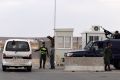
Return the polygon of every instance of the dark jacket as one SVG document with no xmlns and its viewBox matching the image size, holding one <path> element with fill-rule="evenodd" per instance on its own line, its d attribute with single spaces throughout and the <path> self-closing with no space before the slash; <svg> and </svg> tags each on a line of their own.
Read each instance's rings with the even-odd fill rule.
<svg viewBox="0 0 120 80">
<path fill-rule="evenodd" d="M 106 47 L 104 50 L 104 58 L 105 62 L 109 62 L 112 56 L 112 52 L 111 48 Z"/>
<path fill-rule="evenodd" d="M 113 37 L 115 39 L 120 39 L 120 34 L 119 33 L 115 33 Z"/>
</svg>

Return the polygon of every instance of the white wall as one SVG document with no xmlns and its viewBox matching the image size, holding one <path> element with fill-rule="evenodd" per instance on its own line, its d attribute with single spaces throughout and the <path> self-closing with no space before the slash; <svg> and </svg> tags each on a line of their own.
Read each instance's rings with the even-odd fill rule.
<svg viewBox="0 0 120 80">
<path fill-rule="evenodd" d="M 62 57 L 63 59 L 64 57 L 64 53 L 72 50 L 73 44 L 73 29 L 71 28 L 61 28 L 59 29 L 55 29 L 55 58 L 56 64 L 61 64 Z M 59 41 L 58 38 L 60 37 L 65 37 L 63 38 L 67 37 L 71 37 L 71 43 L 70 48 L 64 48 L 66 47 L 59 48 L 59 44 L 58 46 Z M 65 42 L 64 44 L 65 47 Z M 65 39 L 63 40 L 65 41 Z"/>
</svg>

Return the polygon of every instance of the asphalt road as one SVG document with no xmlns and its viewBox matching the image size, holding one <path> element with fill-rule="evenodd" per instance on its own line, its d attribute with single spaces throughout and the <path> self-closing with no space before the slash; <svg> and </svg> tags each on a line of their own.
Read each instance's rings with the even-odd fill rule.
<svg viewBox="0 0 120 80">
<path fill-rule="evenodd" d="M 66 72 L 62 69 L 64 68 L 58 68 L 55 70 L 49 70 L 48 68 L 44 70 L 45 69 L 38 69 L 34 67 L 33 68 L 32 72 L 28 72 L 24 70 L 19 69 L 17 70 L 11 69 L 5 72 L 2 71 L 1 64 L 0 65 L 0 80 L 120 80 L 120 71 L 118 70 L 113 70 L 110 72 Z"/>
<path fill-rule="evenodd" d="M 38 65 L 34 65 L 32 71 L 33 72 L 27 72 L 26 70 L 22 69 L 17 69 L 19 70 L 14 69 L 10 69 L 5 72 L 2 71 L 1 62 L 0 60 L 0 80 L 120 80 L 120 70 L 116 70 L 113 68 L 111 69 L 114 69 L 110 72 L 65 72 L 63 69 L 63 67 L 58 67 L 54 70 L 50 70 L 48 67 L 44 70 L 45 69 L 38 69 L 39 66 Z M 35 56 L 34 54 L 34 58 L 37 58 L 36 54 Z"/>
</svg>

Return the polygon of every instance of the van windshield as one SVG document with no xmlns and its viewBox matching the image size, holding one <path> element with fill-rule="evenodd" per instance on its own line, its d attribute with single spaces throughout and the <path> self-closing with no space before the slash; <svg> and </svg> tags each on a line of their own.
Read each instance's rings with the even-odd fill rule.
<svg viewBox="0 0 120 80">
<path fill-rule="evenodd" d="M 6 46 L 6 51 L 30 51 L 29 45 L 28 42 L 22 41 L 9 41 Z"/>
</svg>

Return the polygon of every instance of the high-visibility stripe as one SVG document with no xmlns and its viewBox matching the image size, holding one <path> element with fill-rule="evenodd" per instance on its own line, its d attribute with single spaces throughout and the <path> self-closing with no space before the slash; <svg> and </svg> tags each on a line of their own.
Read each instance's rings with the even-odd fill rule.
<svg viewBox="0 0 120 80">
<path fill-rule="evenodd" d="M 42 54 L 46 54 L 47 50 L 46 48 L 41 48 L 40 53 Z"/>
</svg>

